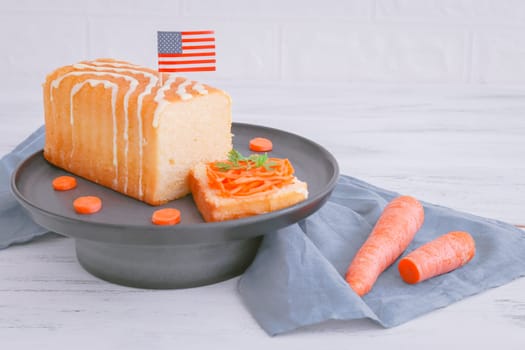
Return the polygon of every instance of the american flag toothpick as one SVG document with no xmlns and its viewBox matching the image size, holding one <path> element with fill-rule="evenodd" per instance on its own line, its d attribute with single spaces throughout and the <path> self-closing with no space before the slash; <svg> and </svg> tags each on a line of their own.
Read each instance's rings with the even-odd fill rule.
<svg viewBox="0 0 525 350">
<path fill-rule="evenodd" d="M 216 71 L 215 42 L 214 31 L 208 30 L 203 31 L 191 31 L 173 32 L 159 31 L 157 36 L 158 50 L 158 71 L 171 73 L 176 72 L 189 72 L 212 71 Z"/>
</svg>

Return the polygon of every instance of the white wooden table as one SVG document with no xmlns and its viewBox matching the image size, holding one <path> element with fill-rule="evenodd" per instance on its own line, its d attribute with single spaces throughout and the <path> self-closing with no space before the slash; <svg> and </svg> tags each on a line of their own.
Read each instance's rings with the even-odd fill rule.
<svg viewBox="0 0 525 350">
<path fill-rule="evenodd" d="M 0 349 L 159 349 L 262 348 L 283 349 L 333 349 L 337 347 L 369 349 L 399 349 L 403 348 L 442 349 L 444 345 L 454 349 L 521 349 L 525 348 L 525 278 L 471 297 L 391 329 L 384 329 L 367 320 L 342 322 L 332 321 L 271 338 L 259 327 L 241 301 L 236 289 L 238 278 L 209 286 L 184 290 L 156 291 L 127 288 L 102 281 L 85 272 L 76 261 L 73 240 L 49 234 L 28 244 L 12 246 L 0 252 Z M 338 85 L 286 85 L 222 84 L 233 96 L 235 121 L 267 125 L 297 133 L 317 141 L 333 152 L 340 164 L 342 172 L 383 187 L 456 209 L 517 224 L 525 224 L 525 87 L 414 87 Z M 0 112 L 0 155 L 5 154 L 43 123 L 41 102 L 38 95 L 29 101 L 11 101 L 4 95 Z"/>
</svg>

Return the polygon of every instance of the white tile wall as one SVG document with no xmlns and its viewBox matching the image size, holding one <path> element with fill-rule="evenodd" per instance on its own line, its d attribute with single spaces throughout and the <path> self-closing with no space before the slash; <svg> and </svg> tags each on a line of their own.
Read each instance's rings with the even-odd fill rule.
<svg viewBox="0 0 525 350">
<path fill-rule="evenodd" d="M 475 83 L 485 84 L 490 83 L 504 83 L 525 84 L 525 33 L 523 30 L 517 31 L 512 30 L 506 31 L 500 30 L 495 32 L 486 32 L 475 37 L 473 42 L 472 81 Z"/>
<path fill-rule="evenodd" d="M 248 1 L 234 0 L 189 0 L 184 2 L 184 10 L 183 14 L 192 17 L 213 17 L 220 16 L 232 18 L 244 18 L 248 17 L 253 18 L 262 19 L 266 21 L 273 19 L 285 20 L 292 19 L 343 18 L 371 19 L 375 3 L 373 0 L 305 0 L 301 1 L 273 0 L 252 0 Z"/>
<path fill-rule="evenodd" d="M 507 26 L 512 23 L 522 25 L 525 18 L 525 7 L 522 0 L 377 0 L 377 6 L 376 19 L 381 21 L 388 20 L 403 22 L 435 22 L 439 24 L 451 23 L 460 26 L 464 26 L 469 23 L 476 23 L 485 24 L 492 23 Z"/>
<path fill-rule="evenodd" d="M 47 73 L 55 67 L 77 61 L 88 55 L 86 28 L 87 24 L 86 18 L 79 14 L 64 15 L 51 13 L 42 14 L 34 12 L 28 13 L 18 12 L 8 13 L 1 10 L 0 15 L 0 72 L 3 82 L 0 88 L 0 102 L 6 99 L 29 96 L 41 96 L 41 85 Z"/>
<path fill-rule="evenodd" d="M 290 24 L 284 26 L 283 44 L 283 80 L 333 80 L 391 82 L 456 83 L 461 82 L 465 70 L 464 57 L 467 44 L 466 33 L 462 31 L 452 31 L 447 29 L 421 28 L 415 32 L 410 26 L 357 24 L 353 23 L 319 24 L 316 30 L 309 24 Z"/>
<path fill-rule="evenodd" d="M 40 85 L 46 73 L 58 66 L 87 58 L 115 57 L 151 66 L 156 66 L 156 30 L 215 29 L 217 38 L 218 71 L 202 76 L 209 80 L 252 81 L 304 81 L 436 84 L 525 84 L 525 0 L 252 0 L 153 0 L 149 1 L 103 0 L 1 0 L 0 5 L 0 73 L 4 81 L 0 89 L 0 102 L 15 98 L 40 99 Z"/>
</svg>

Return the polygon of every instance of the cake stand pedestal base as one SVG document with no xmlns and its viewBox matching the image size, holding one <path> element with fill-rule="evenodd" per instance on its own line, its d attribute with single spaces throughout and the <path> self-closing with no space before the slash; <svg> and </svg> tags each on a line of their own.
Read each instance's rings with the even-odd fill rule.
<svg viewBox="0 0 525 350">
<path fill-rule="evenodd" d="M 162 246 L 150 245 L 127 245 L 76 239 L 76 252 L 78 261 L 85 270 L 100 278 L 113 283 L 132 287 L 152 289 L 175 289 L 196 287 L 220 282 L 242 274 L 254 259 L 263 236 L 259 236 L 251 239 L 228 241 L 224 243 L 210 244 L 166 245 Z"/>
</svg>

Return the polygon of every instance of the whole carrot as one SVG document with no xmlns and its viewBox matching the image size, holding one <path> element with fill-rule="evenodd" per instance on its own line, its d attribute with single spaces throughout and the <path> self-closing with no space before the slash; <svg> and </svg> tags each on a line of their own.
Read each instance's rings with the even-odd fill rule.
<svg viewBox="0 0 525 350">
<path fill-rule="evenodd" d="M 424 220 L 424 209 L 418 200 L 410 196 L 401 196 L 394 199 L 386 206 L 368 238 L 356 254 L 349 267 L 346 274 L 346 280 L 350 286 L 358 295 L 362 296 L 366 294 L 371 290 L 379 275 L 397 259 L 409 245 L 416 233 L 422 225 Z"/>
<path fill-rule="evenodd" d="M 398 268 L 400 275 L 405 282 L 411 284 L 415 284 L 435 276 L 449 272 L 462 266 L 469 262 L 475 254 L 475 241 L 469 233 L 461 231 L 454 231 L 443 235 L 421 246 L 404 257 L 399 261 Z"/>
</svg>

